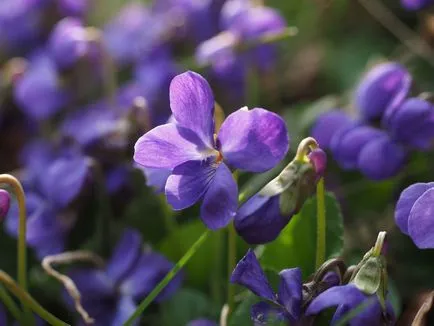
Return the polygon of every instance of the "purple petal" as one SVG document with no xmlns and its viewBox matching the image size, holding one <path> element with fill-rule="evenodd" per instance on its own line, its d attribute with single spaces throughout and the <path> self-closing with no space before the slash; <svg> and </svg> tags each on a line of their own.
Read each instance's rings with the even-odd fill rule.
<svg viewBox="0 0 434 326">
<path fill-rule="evenodd" d="M 285 123 L 281 117 L 274 113 L 258 108 L 249 110 L 245 107 L 229 115 L 223 123 L 219 132 L 218 139 L 221 144 L 221 150 L 226 163 L 236 168 L 253 172 L 261 172 L 273 168 L 277 163 L 283 159 L 289 147 L 289 138 Z"/>
<path fill-rule="evenodd" d="M 273 325 L 280 320 L 279 326 L 281 324 L 286 325 L 285 320 L 285 315 L 282 309 L 274 306 L 266 302 L 260 302 L 251 306 L 251 317 L 254 326 L 265 326 L 269 325 Z M 291 324 L 292 326 L 292 321 Z"/>
<path fill-rule="evenodd" d="M 173 170 L 166 183 L 165 190 L 168 203 L 176 210 L 183 209 L 192 205 L 198 201 L 203 195 L 205 193 L 212 182 L 216 173 L 216 169 L 211 162 L 213 158 L 208 159 L 210 160 L 202 161 L 189 161 L 179 165 Z"/>
<path fill-rule="evenodd" d="M 344 111 L 340 110 L 333 110 L 323 114 L 319 116 L 314 125 L 311 131 L 312 137 L 316 139 L 319 144 L 321 148 L 325 149 L 329 148 L 332 139 L 335 133 L 341 128 L 345 126 L 351 122 L 350 118 Z"/>
<path fill-rule="evenodd" d="M 424 193 L 431 188 L 434 187 L 434 183 L 416 183 L 406 188 L 401 194 L 397 202 L 395 210 L 395 221 L 400 229 L 404 234 L 408 234 L 408 225 L 410 213 L 413 206 L 418 198 Z"/>
<path fill-rule="evenodd" d="M 73 280 L 81 294 L 87 301 L 94 300 L 101 300 L 105 298 L 113 296 L 115 293 L 115 289 L 114 284 L 102 270 L 94 269 L 78 269 L 70 272 L 69 277 Z"/>
<path fill-rule="evenodd" d="M 238 194 L 238 190 L 237 185 L 228 167 L 223 163 L 221 163 L 216 170 L 215 175 L 204 196 L 202 206 L 201 204 L 200 216 L 205 225 L 210 229 L 215 230 L 227 226 L 234 216 L 235 216 L 238 204 L 237 198 Z"/>
<path fill-rule="evenodd" d="M 112 318 L 110 325 L 113 326 L 123 325 L 128 319 L 134 313 L 137 308 L 137 306 L 132 297 L 128 296 L 121 296 L 116 306 L 116 310 L 113 317 Z M 134 323 L 132 324 L 137 326 L 138 322 L 136 319 L 135 325 Z"/>
<path fill-rule="evenodd" d="M 291 323 L 295 323 L 299 319 L 301 314 L 302 296 L 302 279 L 301 270 L 298 268 L 294 268 L 290 269 L 285 269 L 279 273 L 280 278 L 280 282 L 278 294 L 278 300 L 285 308 L 288 314 L 291 318 Z"/>
<path fill-rule="evenodd" d="M 211 88 L 206 80 L 198 74 L 190 71 L 184 73 L 174 77 L 170 85 L 170 105 L 174 116 L 178 124 L 191 130 L 198 135 L 202 142 L 209 147 L 213 147 L 214 123 L 214 100 Z"/>
<path fill-rule="evenodd" d="M 422 249 L 430 248 L 434 248 L 434 208 L 432 204 L 434 199 L 434 189 L 430 188 L 421 195 L 415 202 L 411 210 L 408 220 L 408 232 L 410 236 L 418 247 Z"/>
<path fill-rule="evenodd" d="M 41 190 L 45 196 L 58 206 L 64 207 L 71 203 L 80 193 L 89 173 L 89 163 L 87 159 L 80 155 L 66 155 L 68 156 L 61 157 L 51 163 L 45 171 L 43 178 L 40 179 L 41 183 Z"/>
<path fill-rule="evenodd" d="M 387 135 L 373 140 L 366 144 L 361 151 L 358 158 L 358 167 L 364 175 L 373 180 L 383 180 L 394 176 L 399 173 L 404 165 L 406 157 L 406 150 L 398 144 L 394 143 Z"/>
<path fill-rule="evenodd" d="M 142 252 L 142 238 L 139 232 L 132 229 L 126 229 L 123 233 L 121 238 L 117 244 L 111 257 L 107 265 L 105 270 L 107 274 L 114 282 L 118 283 L 124 279 L 132 270 L 138 262 Z"/>
<path fill-rule="evenodd" d="M 172 169 L 181 164 L 187 161 L 205 159 L 209 154 L 209 149 L 206 148 L 193 131 L 174 124 L 166 124 L 157 127 L 148 132 L 144 135 L 136 142 L 135 147 L 134 160 L 143 167 L 152 168 Z"/>
<path fill-rule="evenodd" d="M 255 255 L 253 250 L 249 249 L 245 256 L 239 261 L 234 270 L 230 279 L 231 283 L 235 283 L 243 286 L 247 288 L 255 294 L 260 297 L 264 299 L 276 302 L 276 298 L 274 293 Z"/>
<path fill-rule="evenodd" d="M 154 288 L 167 274 L 172 268 L 174 265 L 163 256 L 159 254 L 151 252 L 152 253 L 145 253 L 140 257 L 139 262 L 121 286 L 121 291 L 123 294 L 132 296 L 137 300 L 141 300 L 151 292 Z M 171 280 L 171 281 L 159 295 L 156 299 L 157 302 L 164 300 L 173 294 L 181 285 L 183 278 L 182 272 L 180 273 Z"/>
<path fill-rule="evenodd" d="M 238 234 L 249 244 L 262 244 L 275 240 L 280 233 L 287 224 L 292 216 L 283 216 L 280 211 L 279 200 L 279 196 L 267 197 L 255 195 L 240 207 L 234 220 L 234 224 Z"/>
<path fill-rule="evenodd" d="M 314 166 L 317 177 L 319 178 L 323 176 L 325 172 L 327 164 L 327 154 L 320 148 L 318 148 L 313 150 L 309 153 L 308 157 L 310 161 L 313 165 Z"/>
<path fill-rule="evenodd" d="M 146 182 L 147 186 L 152 187 L 154 188 L 156 192 L 160 193 L 164 192 L 167 180 L 172 173 L 172 170 L 168 169 L 145 168 L 139 166 L 138 166 L 143 172 L 146 178 Z"/>
</svg>

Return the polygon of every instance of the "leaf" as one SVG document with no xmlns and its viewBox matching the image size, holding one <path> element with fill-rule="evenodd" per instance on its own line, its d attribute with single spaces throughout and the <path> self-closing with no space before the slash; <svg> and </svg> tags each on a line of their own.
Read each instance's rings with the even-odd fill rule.
<svg viewBox="0 0 434 326">
<path fill-rule="evenodd" d="M 163 322 L 163 325 L 178 326 L 186 326 L 190 321 L 203 318 L 213 320 L 217 320 L 219 313 L 219 309 L 213 305 L 207 296 L 201 292 L 190 289 L 182 289 L 175 294 L 170 300 L 163 303 L 161 307 L 161 314 Z"/>
<path fill-rule="evenodd" d="M 185 267 L 187 280 L 187 283 L 195 287 L 205 287 L 211 280 L 211 276 L 213 273 L 214 261 L 219 258 L 215 256 L 213 250 L 217 236 L 217 235 L 214 231 L 198 250 Z M 201 236 L 205 229 L 205 227 L 199 218 L 198 219 L 180 226 L 179 226 L 175 232 L 165 237 L 158 246 L 160 251 L 167 257 L 174 262 L 178 261 L 196 240 Z"/>
<path fill-rule="evenodd" d="M 300 212 L 292 218 L 290 222 L 275 241 L 265 246 L 261 260 L 262 266 L 277 270 L 281 270 L 287 268 L 300 267 L 305 278 L 314 272 L 315 268 L 316 244 L 316 196 L 306 201 Z M 330 193 L 326 193 L 325 199 L 327 224 L 326 225 L 326 259 L 338 256 L 342 252 L 343 246 L 343 219 L 339 205 L 334 195 Z"/>
</svg>

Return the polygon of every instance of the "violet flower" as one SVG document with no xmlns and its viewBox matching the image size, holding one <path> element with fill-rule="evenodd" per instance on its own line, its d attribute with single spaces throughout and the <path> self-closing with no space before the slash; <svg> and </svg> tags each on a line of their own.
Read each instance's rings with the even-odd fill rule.
<svg viewBox="0 0 434 326">
<path fill-rule="evenodd" d="M 126 229 L 123 233 L 104 269 L 93 268 L 79 269 L 72 270 L 69 275 L 76 285 L 81 294 L 83 306 L 91 317 L 95 319 L 95 326 L 115 326 L 122 325 L 132 314 L 136 309 L 139 302 L 148 295 L 159 282 L 163 279 L 173 266 L 165 257 L 155 252 L 143 251 L 141 235 L 136 230 Z M 182 274 L 178 274 L 156 298 L 157 303 L 163 301 L 169 297 L 180 287 L 182 280 Z M 69 296 L 65 296 L 72 307 L 73 303 Z"/>
<path fill-rule="evenodd" d="M 170 86 L 170 100 L 172 112 L 176 122 L 167 124 L 154 128 L 139 139 L 135 146 L 134 161 L 147 168 L 173 169 L 165 187 L 167 199 L 174 209 L 179 210 L 191 206 L 202 198 L 201 219 L 211 229 L 217 229 L 226 226 L 234 216 L 237 208 L 237 185 L 227 165 L 240 169 L 253 172 L 265 171 L 276 165 L 284 156 L 288 148 L 289 141 L 285 123 L 278 115 L 259 108 L 249 110 L 245 107 L 229 115 L 223 123 L 218 134 L 215 134 L 214 117 L 214 100 L 210 86 L 202 76 L 192 72 L 186 72 L 174 78 Z"/>
<path fill-rule="evenodd" d="M 419 10 L 430 6 L 434 4 L 434 1 L 432 0 L 401 0 L 401 2 L 402 6 L 408 10 Z"/>
<path fill-rule="evenodd" d="M 21 109 L 29 117 L 36 120 L 44 120 L 50 118 L 65 106 L 69 98 L 68 93 L 61 84 L 57 69 L 54 63 L 47 53 L 39 51 L 30 58 L 27 70 L 24 73 L 15 83 L 13 92 L 15 100 Z"/>
<path fill-rule="evenodd" d="M 312 137 L 316 140 L 321 148 L 325 149 L 329 148 L 334 135 L 339 130 L 344 127 L 351 124 L 352 122 L 351 118 L 342 110 L 335 109 L 325 113 L 319 116 L 312 128 L 311 133 Z"/>
<path fill-rule="evenodd" d="M 406 188 L 401 194 L 396 205 L 395 212 L 395 219 L 396 223 L 402 232 L 410 236 L 418 248 L 424 249 L 429 248 L 434 248 L 434 212 L 432 206 L 432 202 L 434 198 L 434 182 L 429 183 L 416 183 Z"/>
<path fill-rule="evenodd" d="M 411 76 L 405 68 L 399 64 L 392 62 L 387 62 L 376 66 L 366 74 L 358 86 L 355 96 L 355 103 L 362 117 L 366 120 L 382 117 L 384 113 L 391 115 L 394 111 L 402 102 L 408 94 L 410 90 L 412 80 Z"/>
<path fill-rule="evenodd" d="M 370 302 L 366 308 L 360 313 L 351 319 L 348 324 L 351 326 L 362 326 L 366 325 L 379 326 L 384 325 L 383 312 L 379 301 L 377 295 L 366 295 L 353 284 L 351 283 L 344 285 L 331 287 L 322 293 L 313 300 L 307 308 L 305 313 L 307 316 L 316 315 L 329 308 L 337 306 L 336 312 L 334 314 L 331 324 L 332 325 L 336 324 L 342 317 L 365 302 Z M 389 302 L 387 302 L 387 314 L 390 316 L 394 316 L 393 310 Z M 373 300 L 371 302 L 366 300 Z"/>
<path fill-rule="evenodd" d="M 272 319 L 289 322 L 291 325 L 296 323 L 301 318 L 302 312 L 302 278 L 300 268 L 285 269 L 279 273 L 280 281 L 278 292 L 275 293 L 268 281 L 253 251 L 250 248 L 247 253 L 239 262 L 232 273 L 231 282 L 241 285 L 245 287 L 264 300 L 252 306 L 251 311 L 251 315 L 252 319 L 256 325 L 263 325 L 268 319 Z"/>
<path fill-rule="evenodd" d="M 27 221 L 27 231 L 26 238 L 29 246 L 33 248 L 40 259 L 47 255 L 56 254 L 64 251 L 67 237 L 76 220 L 76 215 L 68 210 L 69 205 L 78 197 L 89 175 L 89 165 L 87 159 L 77 152 L 72 150 L 66 150 L 55 154 L 43 144 L 37 143 L 27 149 L 26 158 L 26 170 L 22 182 L 26 193 Z M 9 211 L 6 221 L 6 232 L 12 236 L 18 236 L 19 213 L 17 204 L 13 203 Z"/>
</svg>

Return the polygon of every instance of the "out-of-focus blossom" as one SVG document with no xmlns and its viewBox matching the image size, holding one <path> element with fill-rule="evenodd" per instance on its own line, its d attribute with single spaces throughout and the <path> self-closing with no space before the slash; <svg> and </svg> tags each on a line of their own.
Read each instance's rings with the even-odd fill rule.
<svg viewBox="0 0 434 326">
<path fill-rule="evenodd" d="M 276 165 L 284 156 L 288 148 L 289 140 L 285 124 L 281 117 L 265 110 L 257 108 L 250 110 L 243 108 L 229 115 L 222 125 L 218 134 L 215 136 L 214 115 L 214 98 L 210 87 L 204 78 L 194 72 L 186 72 L 174 78 L 170 86 L 170 105 L 177 124 L 171 123 L 154 128 L 139 139 L 135 146 L 134 160 L 146 168 L 173 169 L 165 187 L 167 199 L 174 209 L 183 209 L 192 205 L 202 199 L 201 218 L 210 229 L 218 229 L 228 224 L 234 216 L 237 208 L 237 185 L 227 165 L 244 170 L 255 172 L 265 171 Z"/>
<path fill-rule="evenodd" d="M 59 111 L 66 105 L 69 98 L 68 92 L 61 83 L 55 64 L 46 52 L 39 51 L 30 59 L 26 70 L 21 77 L 16 80 L 14 87 L 14 97 L 16 102 L 26 115 L 35 120 L 44 120 L 49 118 Z"/>
<path fill-rule="evenodd" d="M 394 62 L 388 62 L 376 66 L 369 71 L 364 77 L 357 88 L 355 96 L 355 103 L 363 119 L 368 120 L 382 117 L 384 113 L 388 116 L 392 115 L 395 110 L 402 102 L 408 94 L 410 89 L 412 80 L 411 76 L 403 66 Z"/>
<path fill-rule="evenodd" d="M 142 251 L 142 240 L 140 234 L 135 230 L 127 229 L 116 246 L 111 257 L 103 269 L 92 268 L 72 270 L 69 275 L 76 285 L 81 294 L 83 306 L 95 321 L 95 326 L 115 326 L 122 325 L 133 313 L 137 307 L 137 303 L 149 294 L 159 282 L 163 279 L 173 266 L 165 257 L 155 252 Z M 178 274 L 156 298 L 157 303 L 163 301 L 172 295 L 180 287 L 182 280 L 182 274 Z M 73 306 L 71 299 L 67 295 L 67 301 Z"/>
<path fill-rule="evenodd" d="M 312 137 L 316 140 L 321 148 L 325 149 L 329 148 L 333 137 L 338 130 L 351 124 L 352 120 L 344 111 L 335 109 L 325 113 L 319 116 L 312 128 L 311 133 Z"/>
<path fill-rule="evenodd" d="M 65 241 L 76 220 L 75 214 L 66 209 L 79 195 L 89 176 L 89 165 L 87 159 L 74 150 L 66 149 L 55 155 L 41 144 L 37 144 L 34 148 L 29 148 L 26 155 L 27 161 L 26 168 L 22 182 L 26 193 L 26 204 L 28 213 L 26 238 L 29 245 L 34 248 L 40 259 L 47 255 L 61 253 L 65 248 Z M 18 224 L 19 218 L 18 205 L 14 202 L 9 211 L 6 222 L 6 231 L 13 236 L 18 236 Z"/>
<path fill-rule="evenodd" d="M 196 320 L 191 321 L 185 326 L 217 326 L 219 325 L 215 322 L 207 319 L 198 319 Z"/>
<path fill-rule="evenodd" d="M 49 53 L 59 68 L 64 69 L 70 68 L 80 60 L 85 58 L 93 63 L 97 63 L 102 58 L 101 49 L 101 42 L 96 39 L 97 35 L 92 36 L 92 30 L 86 29 L 83 25 L 81 20 L 77 18 L 68 17 L 59 21 L 54 27 L 51 33 L 48 44 L 48 49 Z"/>
<path fill-rule="evenodd" d="M 58 0 L 57 3 L 58 9 L 60 13 L 64 16 L 83 17 L 89 9 L 91 0 Z"/>
<path fill-rule="evenodd" d="M 424 150 L 430 149 L 433 143 L 434 137 L 434 108 L 432 104 L 422 99 L 415 98 L 408 99 L 396 109 L 394 114 L 387 123 L 388 129 L 392 138 L 398 142 L 415 149 Z"/>
<path fill-rule="evenodd" d="M 295 325 L 301 317 L 302 313 L 302 278 L 300 268 L 295 268 L 282 270 L 279 274 L 280 278 L 278 293 L 275 293 L 268 281 L 253 251 L 249 250 L 245 256 L 239 262 L 232 273 L 231 282 L 241 285 L 245 287 L 264 300 L 252 306 L 251 311 L 251 316 L 255 325 L 266 325 L 267 320 L 271 320 L 285 322 L 285 321 Z"/>
<path fill-rule="evenodd" d="M 3 219 L 7 214 L 9 210 L 10 206 L 10 197 L 9 193 L 5 190 L 4 189 L 0 189 L 0 220 L 4 220 Z"/>
<path fill-rule="evenodd" d="M 419 10 L 421 9 L 426 8 L 434 4 L 434 1 L 432 0 L 401 0 L 401 3 L 403 7 L 409 10 Z"/>
<path fill-rule="evenodd" d="M 224 30 L 230 27 L 238 18 L 241 15 L 253 7 L 252 1 L 248 0 L 227 0 L 221 9 L 220 24 Z"/>
<path fill-rule="evenodd" d="M 417 246 L 422 249 L 429 248 L 434 248 L 434 213 L 432 203 L 434 196 L 434 182 L 429 183 L 417 183 L 410 186 L 402 192 L 396 206 L 395 213 L 395 220 L 402 233 L 409 235 Z"/>
</svg>

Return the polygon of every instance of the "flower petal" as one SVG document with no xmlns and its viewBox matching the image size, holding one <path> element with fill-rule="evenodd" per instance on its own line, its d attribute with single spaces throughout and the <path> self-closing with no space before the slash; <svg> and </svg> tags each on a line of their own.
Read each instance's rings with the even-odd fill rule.
<svg viewBox="0 0 434 326">
<path fill-rule="evenodd" d="M 80 292 L 82 297 L 88 301 L 96 299 L 102 300 L 104 298 L 110 297 L 116 294 L 114 284 L 107 276 L 102 270 L 94 269 L 77 269 L 71 271 L 68 275 L 73 281 L 77 287 Z"/>
<path fill-rule="evenodd" d="M 351 123 L 350 117 L 342 110 L 335 109 L 322 114 L 321 114 L 317 119 L 311 131 L 312 137 L 316 139 L 322 149 L 328 149 L 331 143 L 332 138 L 339 129 Z"/>
<path fill-rule="evenodd" d="M 138 169 L 139 167 L 143 172 L 146 178 L 146 183 L 148 187 L 153 187 L 157 193 L 161 193 L 164 192 L 166 183 L 168 179 L 172 172 L 172 170 L 168 169 L 146 168 L 144 168 L 138 165 Z"/>
<path fill-rule="evenodd" d="M 123 325 L 128 319 L 135 311 L 137 307 L 137 306 L 132 297 L 128 296 L 121 296 L 116 306 L 116 310 L 112 319 L 110 323 L 111 326 L 114 326 Z M 133 325 L 138 325 L 137 319 Z"/>
<path fill-rule="evenodd" d="M 215 167 L 211 164 L 212 158 L 206 161 L 189 161 L 177 166 L 167 180 L 165 190 L 167 200 L 172 207 L 176 210 L 183 209 L 192 205 L 198 201 L 204 194 L 214 178 L 216 171 Z"/>
<path fill-rule="evenodd" d="M 401 194 L 396 205 L 395 212 L 395 221 L 400 229 L 404 234 L 408 234 L 408 226 L 410 213 L 417 199 L 424 193 L 429 189 L 434 187 L 434 183 L 416 183 L 406 188 Z"/>
<path fill-rule="evenodd" d="M 205 145 L 209 147 L 213 147 L 214 123 L 214 97 L 210 86 L 206 80 L 200 75 L 192 71 L 188 71 L 173 78 L 170 87 L 170 104 L 174 117 L 178 124 L 195 132 Z"/>
<path fill-rule="evenodd" d="M 255 294 L 260 297 L 264 299 L 276 302 L 276 298 L 274 293 L 255 255 L 253 250 L 249 249 L 246 255 L 239 261 L 234 270 L 230 279 L 231 283 L 235 283 L 243 286 L 247 288 Z"/>
<path fill-rule="evenodd" d="M 221 163 L 215 173 L 214 177 L 207 190 L 204 196 L 202 206 L 201 204 L 200 216 L 205 225 L 210 229 L 215 230 L 226 226 L 232 219 L 235 216 L 237 208 L 237 198 L 238 190 L 237 185 L 228 167 L 223 163 Z"/>
<path fill-rule="evenodd" d="M 287 129 L 284 121 L 279 115 L 260 108 L 256 108 L 249 110 L 246 108 L 242 108 L 228 116 L 223 123 L 219 132 L 218 139 L 221 144 L 221 148 L 225 161 L 233 167 L 253 172 L 261 172 L 273 168 L 277 163 L 283 159 L 289 147 L 289 138 Z"/>
<path fill-rule="evenodd" d="M 279 274 L 280 278 L 280 282 L 278 294 L 278 300 L 285 308 L 288 314 L 291 318 L 290 322 L 295 323 L 299 319 L 301 315 L 302 295 L 302 279 L 301 270 L 297 268 L 296 268 L 282 270 Z"/>
<path fill-rule="evenodd" d="M 205 146 L 195 133 L 190 130 L 174 124 L 169 123 L 155 128 L 145 134 L 136 142 L 135 147 L 134 160 L 143 167 L 152 168 L 156 168 L 171 169 L 182 163 L 192 160 L 200 160 L 205 158 L 207 153 L 205 153 L 207 148 Z"/>
<path fill-rule="evenodd" d="M 413 240 L 417 247 L 422 249 L 429 248 L 434 248 L 434 208 L 432 204 L 434 199 L 434 188 L 430 188 L 421 195 L 415 202 L 411 210 L 408 220 L 408 232 L 410 236 Z"/>
<path fill-rule="evenodd" d="M 135 230 L 131 229 L 126 229 L 123 233 L 115 248 L 113 253 L 106 267 L 106 273 L 113 281 L 117 283 L 123 280 L 132 270 L 138 262 L 142 252 L 142 238 L 139 232 Z"/>
</svg>

